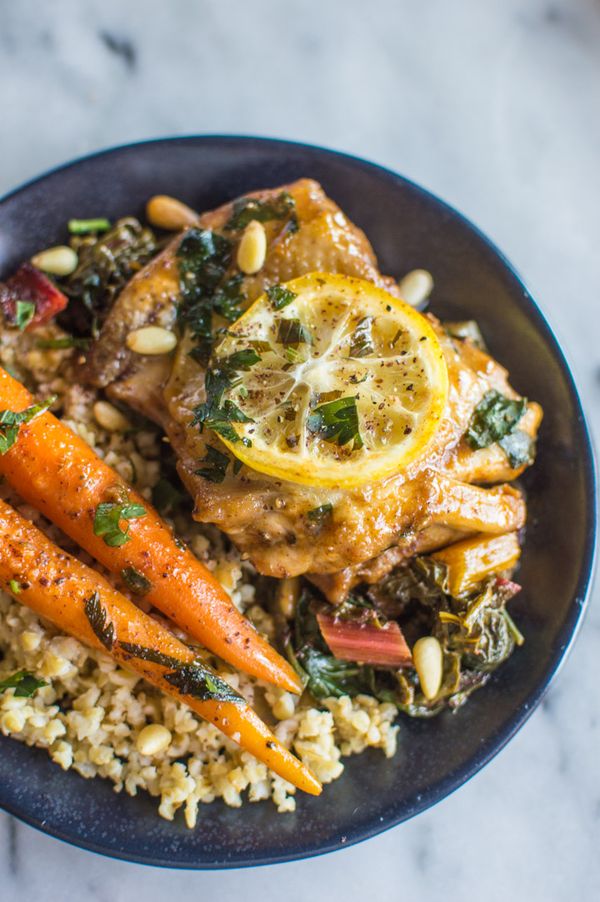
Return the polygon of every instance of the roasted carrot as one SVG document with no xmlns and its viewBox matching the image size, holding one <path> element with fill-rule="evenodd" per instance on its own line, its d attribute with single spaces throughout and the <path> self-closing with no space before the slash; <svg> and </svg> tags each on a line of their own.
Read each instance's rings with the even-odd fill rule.
<svg viewBox="0 0 600 902">
<path fill-rule="evenodd" d="M 87 645 L 103 650 L 128 669 L 138 674 L 166 693 L 183 702 L 282 777 L 309 794 L 320 794 L 321 786 L 309 770 L 284 747 L 244 700 L 230 686 L 194 655 L 193 651 L 109 584 L 105 578 L 55 545 L 36 527 L 0 499 L 0 586 L 22 603 Z"/>
<path fill-rule="evenodd" d="M 169 529 L 154 509 L 93 452 L 85 442 L 50 413 L 45 412 L 20 427 L 16 441 L 0 458 L 0 472 L 23 498 L 47 517 L 97 560 L 128 583 L 133 580 L 151 603 L 190 635 L 236 668 L 296 693 L 301 691 L 300 681 L 291 667 L 254 629 L 235 607 L 226 592 L 210 572 L 184 547 L 176 543 Z M 0 424 L 2 409 L 18 413 L 31 406 L 33 400 L 26 388 L 0 367 Z"/>
</svg>

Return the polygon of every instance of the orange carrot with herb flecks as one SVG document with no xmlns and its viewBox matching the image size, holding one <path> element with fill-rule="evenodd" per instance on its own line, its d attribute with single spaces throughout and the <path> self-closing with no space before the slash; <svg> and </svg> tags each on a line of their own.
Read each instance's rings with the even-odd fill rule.
<svg viewBox="0 0 600 902">
<path fill-rule="evenodd" d="M 182 629 L 232 665 L 252 675 L 296 693 L 301 692 L 301 683 L 292 668 L 255 630 L 236 608 L 228 595 L 211 573 L 185 547 L 178 545 L 157 512 L 80 438 L 49 412 L 41 412 L 28 422 L 11 426 L 14 440 L 11 446 L 0 450 L 0 472 L 24 499 L 53 522 L 97 560 L 136 590 Z M 17 414 L 31 407 L 34 400 L 24 386 L 0 367 L 0 433 L 10 427 L 2 427 L 2 411 Z"/>
<path fill-rule="evenodd" d="M 312 795 L 320 794 L 321 786 L 309 770 L 282 745 L 241 696 L 222 679 L 194 655 L 193 651 L 109 584 L 105 578 L 52 543 L 38 528 L 0 500 L 0 586 L 22 603 L 87 645 L 104 650 L 120 663 L 188 706 L 289 782 Z"/>
</svg>

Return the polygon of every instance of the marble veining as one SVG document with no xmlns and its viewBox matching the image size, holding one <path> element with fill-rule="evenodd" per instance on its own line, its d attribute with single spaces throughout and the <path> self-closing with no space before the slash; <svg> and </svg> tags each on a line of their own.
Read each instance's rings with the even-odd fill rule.
<svg viewBox="0 0 600 902">
<path fill-rule="evenodd" d="M 173 0 L 169 3 L 57 0 L 50 3 L 0 1 L 0 193 L 60 162 L 103 146 L 172 133 L 257 133 L 320 143 L 363 155 L 403 172 L 455 204 L 483 228 L 517 265 L 555 328 L 571 359 L 596 436 L 600 427 L 600 53 L 600 5 L 597 0 L 432 0 L 421 4 L 390 0 L 305 0 L 301 2 Z M 358 847 L 328 857 L 281 867 L 217 874 L 158 872 L 101 858 L 63 845 L 0 814 L 0 899 L 15 902 L 119 902 L 138 896 L 150 902 L 183 895 L 211 897 L 223 902 L 244 897 L 293 902 L 374 898 L 384 902 L 406 898 L 450 902 L 472 898 L 542 902 L 600 898 L 599 612 L 593 603 L 575 650 L 543 704 L 505 751 L 460 791 L 414 821 Z"/>
</svg>

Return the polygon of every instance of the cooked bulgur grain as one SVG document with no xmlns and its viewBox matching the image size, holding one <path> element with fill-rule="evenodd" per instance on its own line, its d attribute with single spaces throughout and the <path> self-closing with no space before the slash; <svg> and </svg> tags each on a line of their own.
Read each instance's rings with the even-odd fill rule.
<svg viewBox="0 0 600 902">
<path fill-rule="evenodd" d="M 185 707 L 118 666 L 111 658 L 64 635 L 4 593 L 0 592 L 0 680 L 19 670 L 26 670 L 49 683 L 29 698 L 15 698 L 13 688 L 0 693 L 0 732 L 28 744 L 45 748 L 54 762 L 87 778 L 99 776 L 112 780 L 116 790 L 135 795 L 141 788 L 159 799 L 159 815 L 170 820 L 182 808 L 187 826 L 195 827 L 200 804 L 220 798 L 231 807 L 271 798 L 280 812 L 295 810 L 294 788 Z M 301 758 L 324 784 L 336 779 L 343 773 L 342 757 L 375 747 L 392 757 L 396 747 L 395 707 L 365 696 L 325 700 L 320 710 L 307 695 L 300 699 L 244 675 L 228 671 L 223 663 L 212 659 L 222 675 L 252 703 L 262 700 L 270 712 L 277 736 Z M 63 419 L 147 499 L 160 476 L 159 435 L 151 430 L 137 430 L 130 433 L 109 432 L 101 427 L 92 413 L 99 396 L 75 384 L 69 385 L 62 372 L 73 351 L 39 351 L 26 333 L 3 335 L 0 329 L 0 362 L 19 371 L 32 389 L 40 393 L 57 392 Z M 235 551 L 228 551 L 216 530 L 179 516 L 173 525 L 195 554 L 213 570 L 240 609 L 244 610 L 259 631 L 272 638 L 274 631 L 273 617 L 255 600 L 254 571 Z M 74 545 L 30 507 L 22 502 L 5 484 L 0 484 L 0 494 L 65 548 L 74 552 Z M 148 755 L 141 733 L 154 723 L 171 736 Z M 61 334 L 54 326 L 45 328 L 50 338 Z M 87 555 L 77 552 L 89 564 Z"/>
</svg>

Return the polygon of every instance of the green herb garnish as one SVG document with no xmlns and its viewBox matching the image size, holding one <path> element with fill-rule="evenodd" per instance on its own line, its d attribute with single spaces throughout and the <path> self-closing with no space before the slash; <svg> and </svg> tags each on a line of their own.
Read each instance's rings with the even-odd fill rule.
<svg viewBox="0 0 600 902">
<path fill-rule="evenodd" d="M 349 356 L 353 358 L 359 358 L 374 353 L 375 348 L 373 342 L 372 333 L 373 317 L 367 316 L 360 321 L 352 334 Z"/>
<path fill-rule="evenodd" d="M 68 223 L 68 229 L 71 234 L 76 235 L 83 235 L 91 233 L 104 232 L 108 231 L 111 227 L 110 221 L 106 218 L 92 218 L 90 219 L 71 219 Z"/>
<path fill-rule="evenodd" d="M 127 654 L 133 657 L 169 668 L 176 668 L 182 666 L 184 662 L 182 662 L 178 659 L 163 653 L 155 649 L 149 648 L 138 644 L 125 642 L 119 642 L 119 647 Z"/>
<path fill-rule="evenodd" d="M 17 440 L 20 427 L 29 423 L 37 417 L 48 410 L 51 405 L 55 402 L 57 396 L 52 396 L 44 402 L 32 405 L 24 410 L 19 412 L 15 412 L 10 410 L 4 410 L 0 411 L 0 455 L 6 454 L 13 446 Z"/>
<path fill-rule="evenodd" d="M 172 672 L 164 674 L 164 679 L 178 689 L 181 694 L 191 696 L 202 701 L 208 701 L 229 702 L 237 704 L 245 704 L 245 700 L 225 681 L 212 672 L 199 661 L 195 661 L 189 664 L 182 665 Z"/>
<path fill-rule="evenodd" d="M 211 445 L 206 445 L 206 456 L 199 462 L 205 465 L 205 466 L 195 471 L 195 474 L 201 476 L 208 481 L 216 484 L 224 481 L 230 461 L 229 456 L 221 452 L 216 448 Z"/>
<path fill-rule="evenodd" d="M 472 448 L 477 449 L 485 448 L 501 440 L 513 431 L 527 409 L 527 403 L 526 399 L 513 400 L 506 397 L 495 390 L 488 391 L 475 409 L 465 436 L 466 441 Z"/>
<path fill-rule="evenodd" d="M 130 589 L 132 593 L 142 596 L 148 593 L 152 588 L 152 583 L 139 571 L 133 567 L 126 567 L 121 570 L 121 575 L 128 588 Z"/>
<path fill-rule="evenodd" d="M 172 668 L 172 672 L 163 674 L 165 680 L 178 689 L 182 695 L 188 695 L 203 701 L 232 702 L 236 704 L 245 704 L 245 700 L 225 681 L 216 675 L 198 659 L 186 663 L 153 649 L 130 643 L 120 643 L 120 647 L 127 653 L 142 660 L 151 662 L 167 668 Z"/>
<path fill-rule="evenodd" d="M 297 296 L 297 294 L 279 283 L 267 289 L 266 294 L 275 310 L 279 310 L 283 309 L 291 303 Z"/>
<path fill-rule="evenodd" d="M 31 322 L 36 312 L 36 305 L 32 302 L 28 301 L 16 300 L 14 322 L 20 331 L 24 331 Z"/>
<path fill-rule="evenodd" d="M 22 589 L 21 584 L 15 579 L 9 579 L 9 585 L 10 591 L 15 595 L 21 594 Z"/>
<path fill-rule="evenodd" d="M 45 686 L 49 685 L 46 681 L 38 679 L 28 671 L 22 670 L 0 682 L 0 692 L 10 688 L 14 688 L 14 697 L 25 697 L 29 698 L 33 696 L 37 690 Z"/>
<path fill-rule="evenodd" d="M 233 443 L 241 440 L 231 423 L 249 423 L 254 422 L 232 400 L 222 401 L 225 391 L 235 387 L 240 381 L 239 372 L 248 370 L 262 359 L 253 348 L 247 348 L 236 352 L 218 361 L 207 370 L 205 379 L 206 401 L 194 408 L 194 416 L 190 426 L 200 425 L 200 432 L 206 426 Z M 248 446 L 251 440 L 243 437 L 242 442 Z"/>
<path fill-rule="evenodd" d="M 50 339 L 38 339 L 36 343 L 37 348 L 41 349 L 60 350 L 75 348 L 84 350 L 88 350 L 90 345 L 90 338 L 80 338 L 73 336 L 67 336 L 62 338 Z"/>
<path fill-rule="evenodd" d="M 128 521 L 146 516 L 147 510 L 140 504 L 124 502 L 102 502 L 96 508 L 93 527 L 95 535 L 102 537 L 105 544 L 111 547 L 119 547 L 131 540 L 128 534 L 129 524 L 123 529 L 120 524 L 122 520 Z"/>
<path fill-rule="evenodd" d="M 254 348 L 248 348 L 233 353 L 220 362 L 220 366 L 226 370 L 236 372 L 242 370 L 247 371 L 257 363 L 261 361 L 261 357 Z"/>
<path fill-rule="evenodd" d="M 319 406 L 314 409 L 307 419 L 307 427 L 310 432 L 320 436 L 323 440 L 343 446 L 353 441 L 353 450 L 359 450 L 363 445 L 360 430 L 355 396 L 340 398 Z"/>
<path fill-rule="evenodd" d="M 326 521 L 331 517 L 333 510 L 333 505 L 330 503 L 325 503 L 307 512 L 307 517 L 309 521 L 319 527 L 323 526 Z"/>
<path fill-rule="evenodd" d="M 516 468 L 533 463 L 534 458 L 535 442 L 526 432 L 520 429 L 516 429 L 498 442 L 505 452 L 512 468 Z"/>
<path fill-rule="evenodd" d="M 295 199 L 287 192 L 283 192 L 272 200 L 260 200 L 256 198 L 244 197 L 237 200 L 233 203 L 232 215 L 225 226 L 225 231 L 235 231 L 245 228 L 251 221 L 256 220 L 260 222 L 289 219 L 288 228 L 292 231 L 297 231 L 298 223 L 295 208 Z"/>
<path fill-rule="evenodd" d="M 312 337 L 308 329 L 296 318 L 282 318 L 278 323 L 277 342 L 285 346 L 296 346 L 300 344 L 312 344 Z"/>
<path fill-rule="evenodd" d="M 240 274 L 226 280 L 226 274 L 232 261 L 233 245 L 229 240 L 213 231 L 194 228 L 188 231 L 180 243 L 177 252 L 179 266 L 181 301 L 179 312 L 179 320 L 184 327 L 189 328 L 196 343 L 191 355 L 203 365 L 208 362 L 213 340 L 213 317 L 216 312 L 230 322 L 238 318 L 241 312 L 241 305 L 245 299 L 241 289 L 243 279 Z"/>
<path fill-rule="evenodd" d="M 219 407 L 207 415 L 205 419 L 201 421 L 203 426 L 210 429 L 227 440 L 233 443 L 240 441 L 247 447 L 251 447 L 251 440 L 245 437 L 241 438 L 231 424 L 235 422 L 242 423 L 252 423 L 255 421 L 246 415 L 234 402 L 227 400 Z"/>
<path fill-rule="evenodd" d="M 60 287 L 71 299 L 69 309 L 76 333 L 96 336 L 116 297 L 127 283 L 160 249 L 154 233 L 133 217 L 119 219 L 110 230 L 102 234 L 94 233 L 73 235 L 70 244 L 77 253 L 79 261 L 77 268 L 71 275 L 60 280 Z"/>
<path fill-rule="evenodd" d="M 306 345 L 302 347 L 303 348 L 290 346 L 284 348 L 284 354 L 286 359 L 289 364 L 296 365 L 306 362 L 309 355 Z"/>
<path fill-rule="evenodd" d="M 100 597 L 98 592 L 94 592 L 84 603 L 84 610 L 89 623 L 94 633 L 103 646 L 110 651 L 114 645 L 115 637 L 114 625 L 109 619 L 105 607 L 101 604 Z"/>
</svg>

